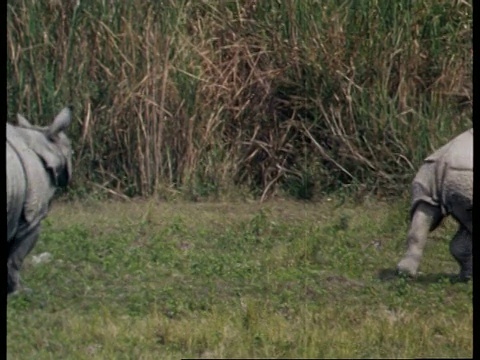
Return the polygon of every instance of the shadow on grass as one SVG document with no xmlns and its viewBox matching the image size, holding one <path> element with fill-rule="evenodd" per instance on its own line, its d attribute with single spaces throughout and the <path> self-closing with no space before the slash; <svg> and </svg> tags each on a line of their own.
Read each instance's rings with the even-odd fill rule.
<svg viewBox="0 0 480 360">
<path fill-rule="evenodd" d="M 378 272 L 378 278 L 382 281 L 392 281 L 403 278 L 415 282 L 423 284 L 428 284 L 442 282 L 448 279 L 452 284 L 459 283 L 464 283 L 465 281 L 461 280 L 457 274 L 448 273 L 418 274 L 417 276 L 413 277 L 398 274 L 396 269 L 390 269 L 383 269 Z"/>
</svg>

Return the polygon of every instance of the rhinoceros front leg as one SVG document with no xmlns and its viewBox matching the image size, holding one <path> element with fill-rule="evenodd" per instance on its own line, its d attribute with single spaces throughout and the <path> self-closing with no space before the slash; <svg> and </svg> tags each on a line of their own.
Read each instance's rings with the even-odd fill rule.
<svg viewBox="0 0 480 360">
<path fill-rule="evenodd" d="M 467 281 L 471 278 L 472 274 L 472 236 L 468 229 L 461 225 L 453 238 L 450 244 L 450 251 L 452 255 L 457 261 L 461 268 L 459 278 L 462 281 Z"/>
<path fill-rule="evenodd" d="M 10 294 L 18 290 L 20 283 L 20 277 L 19 273 L 25 258 L 32 249 L 37 241 L 40 231 L 40 227 L 39 225 L 25 235 L 12 239 L 10 244 L 9 244 L 7 264 L 7 294 Z"/>
<path fill-rule="evenodd" d="M 408 245 L 407 252 L 397 266 L 397 272 L 413 276 L 416 275 L 426 242 L 427 238 L 429 232 L 434 230 L 440 223 L 443 217 L 441 209 L 424 202 L 421 202 L 416 208 L 412 216 L 411 222 L 408 234 L 407 247 Z"/>
</svg>

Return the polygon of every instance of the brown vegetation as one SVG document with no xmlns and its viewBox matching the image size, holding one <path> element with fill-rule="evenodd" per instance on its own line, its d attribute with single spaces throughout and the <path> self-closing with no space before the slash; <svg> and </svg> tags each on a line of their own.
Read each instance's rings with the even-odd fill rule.
<svg viewBox="0 0 480 360">
<path fill-rule="evenodd" d="M 100 188 L 128 195 L 165 195 L 181 189 L 193 197 L 215 195 L 236 188 L 248 188 L 263 199 L 281 188 L 295 197 L 309 198 L 315 193 L 351 188 L 395 194 L 403 190 L 421 159 L 435 147 L 471 125 L 471 4 L 464 1 L 402 1 L 383 4 L 374 0 L 350 1 L 206 1 L 55 1 L 21 0 L 7 2 L 7 90 L 9 119 L 18 111 L 35 121 L 45 121 L 69 101 L 76 109 L 72 137 L 76 147 L 76 189 Z"/>
</svg>

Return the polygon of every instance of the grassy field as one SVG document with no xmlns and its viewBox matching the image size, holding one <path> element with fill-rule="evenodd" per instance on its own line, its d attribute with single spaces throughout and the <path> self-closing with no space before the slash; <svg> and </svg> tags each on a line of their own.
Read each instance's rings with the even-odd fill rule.
<svg viewBox="0 0 480 360">
<path fill-rule="evenodd" d="M 22 273 L 24 284 L 34 291 L 10 297 L 7 312 L 7 359 L 159 359 L 252 357 L 336 358 L 471 357 L 473 348 L 473 331 L 472 284 L 451 283 L 451 274 L 457 273 L 458 267 L 448 252 L 448 241 L 456 226 L 451 220 L 430 236 L 418 278 L 414 280 L 393 276 L 393 268 L 403 253 L 407 224 L 408 203 L 404 200 L 385 202 L 367 199 L 361 204 L 345 203 L 335 197 L 315 204 L 278 200 L 262 204 L 249 202 L 159 203 L 152 201 L 113 202 L 56 202 L 45 224 L 42 238 L 27 259 Z M 52 253 L 51 262 L 34 265 L 35 256 L 45 252 Z"/>
</svg>

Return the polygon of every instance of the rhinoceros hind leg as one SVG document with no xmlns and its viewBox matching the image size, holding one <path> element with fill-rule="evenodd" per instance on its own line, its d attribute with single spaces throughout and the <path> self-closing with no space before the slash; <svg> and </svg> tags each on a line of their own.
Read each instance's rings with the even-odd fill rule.
<svg viewBox="0 0 480 360">
<path fill-rule="evenodd" d="M 8 272 L 7 277 L 7 294 L 11 294 L 15 293 L 19 286 L 20 279 L 19 272 L 18 270 L 12 268 L 8 262 L 7 263 Z"/>
<path fill-rule="evenodd" d="M 23 264 L 24 259 L 33 248 L 39 236 L 40 227 L 39 225 L 26 234 L 11 240 L 8 251 L 7 268 L 7 295 L 19 290 L 20 282 L 20 277 L 19 272 Z"/>
<path fill-rule="evenodd" d="M 470 232 L 462 225 L 460 225 L 459 229 L 453 238 L 450 244 L 450 251 L 452 255 L 456 260 L 459 264 L 461 268 L 459 278 L 462 281 L 467 281 L 471 278 L 472 274 L 472 236 Z"/>
<path fill-rule="evenodd" d="M 412 276 L 416 275 L 426 242 L 428 233 L 434 230 L 440 223 L 443 217 L 441 210 L 442 209 L 423 202 L 418 204 L 412 216 L 410 227 L 408 234 L 407 246 L 408 246 L 406 253 L 397 266 L 397 271 Z"/>
</svg>

